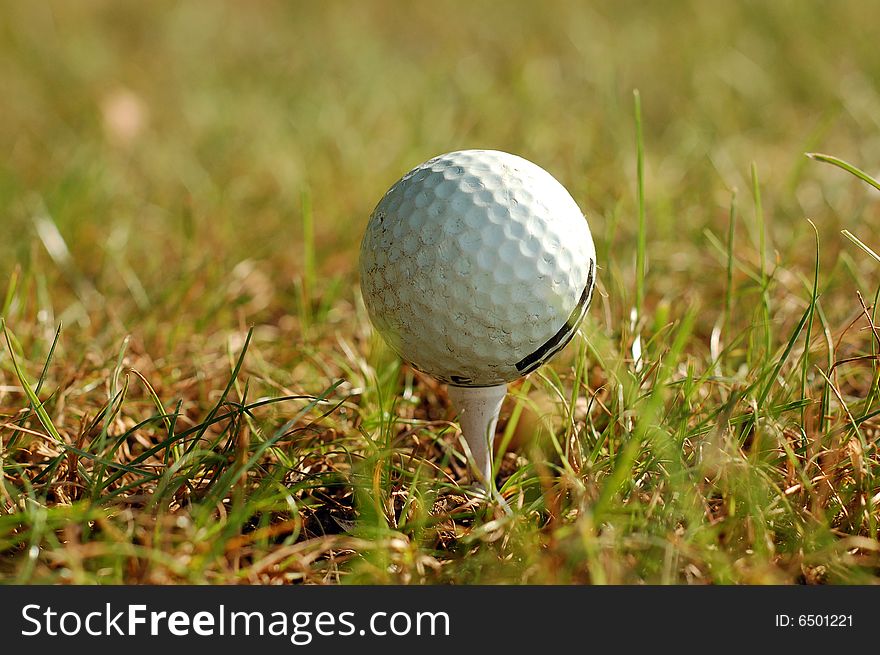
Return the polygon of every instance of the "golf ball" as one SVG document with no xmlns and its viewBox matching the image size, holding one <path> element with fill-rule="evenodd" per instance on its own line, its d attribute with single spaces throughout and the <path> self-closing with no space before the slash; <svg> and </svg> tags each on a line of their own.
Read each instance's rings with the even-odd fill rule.
<svg viewBox="0 0 880 655">
<path fill-rule="evenodd" d="M 372 213 L 360 248 L 361 289 L 372 323 L 396 353 L 419 369 L 447 383 L 460 386 L 487 386 L 505 383 L 529 373 L 558 353 L 574 336 L 590 302 L 595 280 L 595 250 L 588 224 L 571 195 L 549 172 L 518 156 L 493 150 L 466 150 L 440 155 L 412 169 L 389 189 Z"/>
</svg>

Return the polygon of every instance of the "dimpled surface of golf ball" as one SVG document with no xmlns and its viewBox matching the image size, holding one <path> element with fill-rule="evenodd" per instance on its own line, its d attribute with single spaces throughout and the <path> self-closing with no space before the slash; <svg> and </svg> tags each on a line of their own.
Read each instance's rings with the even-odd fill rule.
<svg viewBox="0 0 880 655">
<path fill-rule="evenodd" d="M 362 243 L 360 254 L 361 289 L 372 322 L 394 351 L 419 369 L 447 383 L 462 386 L 488 386 L 507 382 L 527 374 L 555 355 L 573 338 L 591 300 L 595 273 L 595 250 L 588 224 L 573 198 L 555 178 L 538 166 L 518 156 L 493 150 L 466 150 L 440 155 L 414 168 L 391 187 L 372 212 Z"/>
</svg>

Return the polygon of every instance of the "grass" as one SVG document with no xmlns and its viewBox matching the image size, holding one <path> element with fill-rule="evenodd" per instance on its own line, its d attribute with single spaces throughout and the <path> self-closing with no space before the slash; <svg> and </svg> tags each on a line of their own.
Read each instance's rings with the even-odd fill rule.
<svg viewBox="0 0 880 655">
<path fill-rule="evenodd" d="M 494 7 L 480 2 L 444 7 L 267 3 L 253 7 L 94 2 L 4 6 L 0 23 L 0 75 L 5 87 L 0 160 L 0 580 L 12 583 L 452 583 L 873 584 L 880 580 L 878 429 L 880 425 L 877 234 L 880 212 L 874 189 L 880 160 L 880 72 L 873 29 L 880 15 L 860 2 L 703 5 L 698 3 Z M 513 385 L 499 424 L 497 480 L 513 514 L 473 500 L 453 414 L 444 387 L 395 359 L 371 328 L 356 284 L 358 242 L 372 207 L 399 174 L 434 154 L 464 147 L 491 147 L 516 152 L 546 167 L 570 189 L 589 219 L 598 251 L 599 291 L 580 334 L 552 364 Z"/>
</svg>

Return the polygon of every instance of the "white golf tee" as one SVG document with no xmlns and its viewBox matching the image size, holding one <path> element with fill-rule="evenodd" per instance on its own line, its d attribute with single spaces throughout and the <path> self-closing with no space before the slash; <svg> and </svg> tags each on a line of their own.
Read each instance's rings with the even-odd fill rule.
<svg viewBox="0 0 880 655">
<path fill-rule="evenodd" d="M 448 395 L 459 415 L 459 421 L 464 438 L 470 452 L 470 463 L 473 476 L 479 486 L 488 491 L 495 492 L 493 470 L 493 451 L 494 435 L 502 403 L 507 393 L 507 384 L 502 384 L 497 386 L 475 387 L 448 386 Z"/>
</svg>

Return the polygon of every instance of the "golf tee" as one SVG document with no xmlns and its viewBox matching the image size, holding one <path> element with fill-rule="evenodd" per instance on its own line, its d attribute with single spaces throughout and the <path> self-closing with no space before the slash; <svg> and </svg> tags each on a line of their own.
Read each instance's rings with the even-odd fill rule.
<svg viewBox="0 0 880 655">
<path fill-rule="evenodd" d="M 507 391 L 506 384 L 484 387 L 464 387 L 448 385 L 448 395 L 457 411 L 463 436 L 469 450 L 471 473 L 479 486 L 488 491 L 495 491 L 493 471 L 493 449 L 494 435 L 502 403 Z"/>
</svg>

